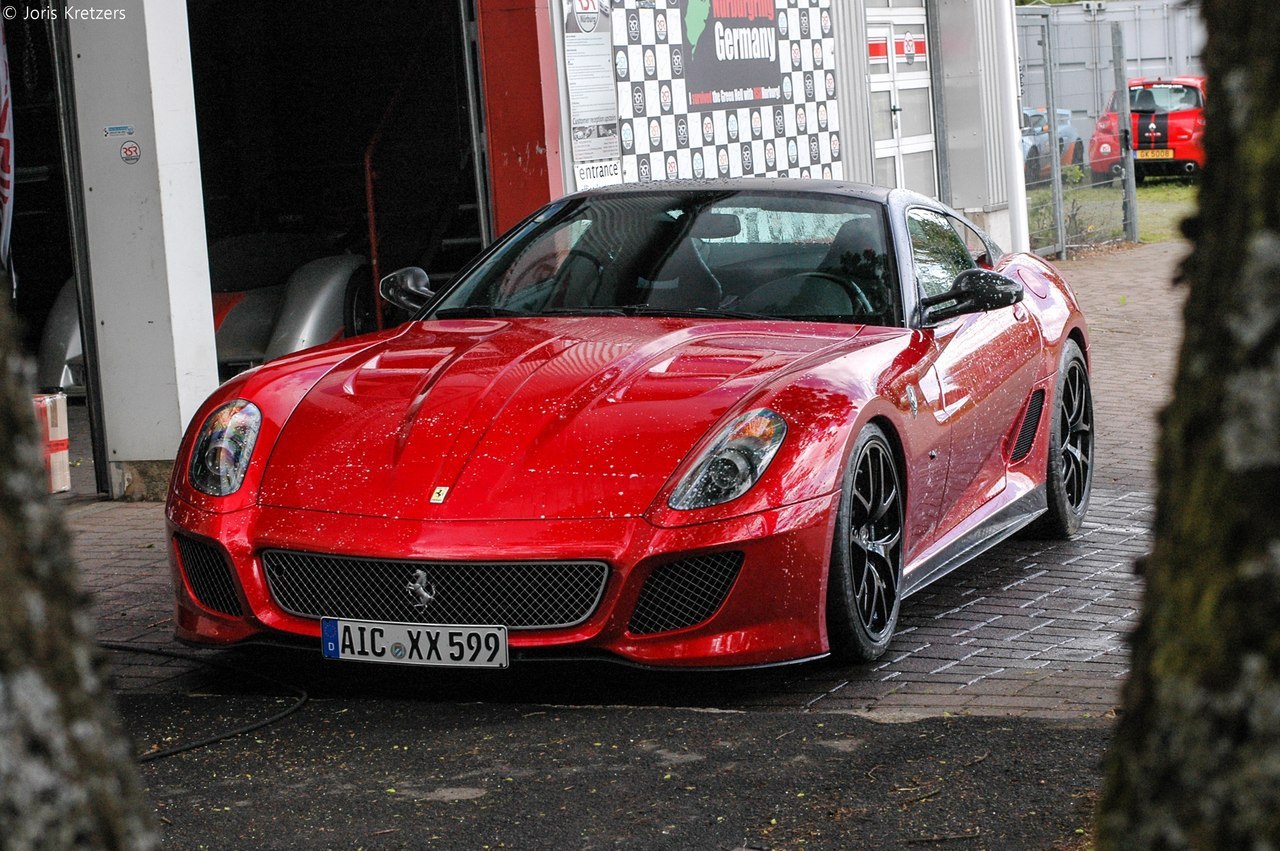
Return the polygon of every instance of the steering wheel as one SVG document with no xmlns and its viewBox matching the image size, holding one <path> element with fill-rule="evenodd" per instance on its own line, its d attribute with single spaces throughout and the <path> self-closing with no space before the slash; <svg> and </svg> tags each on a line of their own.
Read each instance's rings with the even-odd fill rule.
<svg viewBox="0 0 1280 851">
<path fill-rule="evenodd" d="M 804 272 L 789 276 L 793 279 L 800 279 L 811 278 L 828 281 L 837 285 L 850 297 L 852 304 L 857 307 L 859 313 L 867 315 L 875 315 L 879 312 L 874 308 L 862 289 L 850 279 L 831 273 L 819 270 Z"/>
</svg>

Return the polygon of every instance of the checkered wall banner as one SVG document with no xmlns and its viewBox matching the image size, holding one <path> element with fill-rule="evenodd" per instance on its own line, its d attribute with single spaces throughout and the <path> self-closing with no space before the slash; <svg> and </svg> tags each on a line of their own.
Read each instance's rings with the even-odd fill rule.
<svg viewBox="0 0 1280 851">
<path fill-rule="evenodd" d="M 623 0 L 612 9 L 614 74 L 617 81 L 623 181 L 629 183 L 663 179 L 759 176 L 840 179 L 844 178 L 836 87 L 831 0 Z"/>
</svg>

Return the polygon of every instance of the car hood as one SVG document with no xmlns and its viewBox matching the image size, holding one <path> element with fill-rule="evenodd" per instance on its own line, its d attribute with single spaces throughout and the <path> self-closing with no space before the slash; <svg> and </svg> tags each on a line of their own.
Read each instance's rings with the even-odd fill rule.
<svg viewBox="0 0 1280 851">
<path fill-rule="evenodd" d="M 401 335 L 381 341 L 340 362 L 306 393 L 288 418 L 268 460 L 258 498 L 263 505 L 411 519 L 517 519 L 617 517 L 643 514 L 681 461 L 715 422 L 770 377 L 833 346 L 846 351 L 861 327 L 753 321 L 712 322 L 665 318 L 553 318 L 416 322 Z"/>
</svg>

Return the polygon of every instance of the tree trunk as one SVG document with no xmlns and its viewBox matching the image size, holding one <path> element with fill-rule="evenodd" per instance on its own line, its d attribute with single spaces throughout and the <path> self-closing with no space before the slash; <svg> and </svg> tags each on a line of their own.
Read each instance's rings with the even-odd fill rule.
<svg viewBox="0 0 1280 851">
<path fill-rule="evenodd" d="M 1209 36 L 1204 58 L 1211 85 L 1207 98 L 1206 167 L 1200 187 L 1200 213 L 1183 228 L 1195 243 L 1181 275 L 1189 287 L 1185 336 L 1171 405 L 1164 411 L 1154 549 L 1143 567 L 1147 583 L 1143 613 L 1133 641 L 1133 666 L 1111 754 L 1098 823 L 1099 848 L 1280 848 L 1280 55 L 1274 45 L 1280 26 L 1280 5 L 1270 0 L 1204 0 L 1201 5 Z"/>
<path fill-rule="evenodd" d="M 86 596 L 78 586 L 61 512 L 47 494 L 39 466 L 26 363 L 18 354 L 8 305 L 0 302 L 0 845 L 7 849 L 150 848 L 157 843 L 132 755 L 111 700 L 103 658 L 93 643 Z"/>
</svg>

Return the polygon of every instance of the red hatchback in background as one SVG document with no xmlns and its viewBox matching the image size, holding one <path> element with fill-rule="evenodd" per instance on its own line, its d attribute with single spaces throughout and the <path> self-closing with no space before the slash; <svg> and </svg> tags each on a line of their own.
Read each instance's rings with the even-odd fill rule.
<svg viewBox="0 0 1280 851">
<path fill-rule="evenodd" d="M 1157 176 L 1194 175 L 1204 166 L 1203 132 L 1204 128 L 1205 77 L 1201 76 L 1181 76 L 1168 79 L 1132 79 L 1128 86 L 1136 164 L 1135 175 L 1139 182 L 1149 175 Z M 1117 102 L 1114 93 L 1106 112 L 1098 119 L 1090 144 L 1089 162 L 1096 181 L 1107 180 L 1121 171 Z"/>
</svg>

